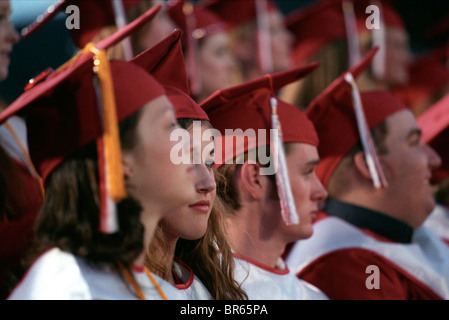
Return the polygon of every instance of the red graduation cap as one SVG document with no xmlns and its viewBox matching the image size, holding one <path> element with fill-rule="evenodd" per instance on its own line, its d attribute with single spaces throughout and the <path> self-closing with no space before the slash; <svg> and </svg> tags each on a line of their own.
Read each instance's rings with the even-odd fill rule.
<svg viewBox="0 0 449 320">
<path fill-rule="evenodd" d="M 422 140 L 433 148 L 440 156 L 442 160 L 442 165 L 437 169 L 433 171 L 432 183 L 438 183 L 440 182 L 449 176 L 449 98 L 449 94 L 447 94 L 417 117 L 417 122 L 422 130 Z"/>
<path fill-rule="evenodd" d="M 164 93 L 163 87 L 147 72 L 136 65 L 121 61 L 108 61 L 104 50 L 127 36 L 153 16 L 154 8 L 115 34 L 97 44 L 97 47 L 89 46 L 66 64 L 26 91 L 0 114 L 0 123 L 16 113 L 26 113 L 26 118 L 30 156 L 44 182 L 51 173 L 65 158 L 91 141 L 97 141 L 100 183 L 100 230 L 107 233 L 117 231 L 117 225 L 114 202 L 118 202 L 126 196 L 121 165 L 121 152 L 118 134 L 118 122 L 136 111 L 147 103 Z"/>
<path fill-rule="evenodd" d="M 392 114 L 406 107 L 401 101 L 389 92 L 384 90 L 358 93 L 354 89 L 354 85 L 347 82 L 348 75 L 354 78 L 358 77 L 370 64 L 378 48 L 374 48 L 362 59 L 360 63 L 351 68 L 335 80 L 319 95 L 309 104 L 306 113 L 314 124 L 320 140 L 319 152 L 321 160 L 316 169 L 317 174 L 326 188 L 330 178 L 340 162 L 355 145 L 361 140 L 367 143 L 364 147 L 365 153 L 369 152 L 373 158 L 373 165 L 372 172 L 374 183 L 377 178 L 373 174 L 377 173 L 381 185 L 386 182 L 382 180 L 382 171 L 376 160 L 376 153 L 373 147 L 369 131 L 375 127 Z"/>
<path fill-rule="evenodd" d="M 272 128 L 271 117 L 272 111 L 270 107 L 270 100 L 283 86 L 296 81 L 308 75 L 318 67 L 318 63 L 312 63 L 308 65 L 294 68 L 289 70 L 266 75 L 250 81 L 241 84 L 217 91 L 202 102 L 200 105 L 207 113 L 213 126 L 224 134 L 226 129 L 268 129 Z M 278 112 L 279 120 L 282 124 L 282 135 L 284 143 L 293 142 L 298 142 L 310 144 L 317 146 L 318 140 L 313 126 L 302 111 L 295 107 L 281 100 L 276 98 L 278 105 Z M 257 146 L 269 144 L 269 140 L 258 141 Z M 248 151 L 248 148 L 239 152 L 242 153 Z M 304 130 L 298 130 L 298 128 L 304 128 Z M 239 154 L 233 154 L 234 157 Z M 229 159 L 222 159 L 225 161 Z"/>
<path fill-rule="evenodd" d="M 56 4 L 52 5 L 30 25 L 24 28 L 21 32 L 22 38 L 27 38 L 52 19 L 57 13 L 62 12 L 69 13 L 73 11 L 66 12 L 67 8 L 72 5 L 79 7 L 80 28 L 78 29 L 73 28 L 69 30 L 73 41 L 78 47 L 83 48 L 94 38 L 103 27 L 116 23 L 118 12 L 115 11 L 113 0 L 59 0 Z M 144 0 L 120 0 L 124 10 L 128 10 Z"/>
<path fill-rule="evenodd" d="M 217 154 L 223 158 L 215 160 L 218 167 L 244 153 L 258 147 L 269 146 L 275 159 L 276 173 L 276 178 L 282 211 L 282 217 L 287 225 L 299 223 L 289 183 L 283 143 L 294 142 L 318 145 L 318 138 L 312 123 L 307 118 L 305 114 L 296 107 L 276 98 L 275 93 L 284 86 L 310 74 L 319 65 L 316 63 L 282 72 L 267 75 L 230 88 L 217 91 L 200 104 L 206 111 L 214 128 L 220 131 L 222 138 L 216 138 Z M 242 140 L 240 134 L 235 132 L 240 131 L 254 130 L 255 135 Z M 278 130 L 280 135 L 272 136 L 272 129 Z M 264 133 L 261 137 L 260 132 Z"/>
<path fill-rule="evenodd" d="M 166 94 L 173 105 L 178 119 L 185 118 L 190 118 L 200 120 L 209 120 L 206 112 L 189 96 L 189 87 L 182 48 L 181 39 L 181 31 L 177 30 L 170 35 L 151 48 L 148 49 L 131 60 L 132 62 L 146 70 L 158 80 L 165 88 Z"/>
</svg>

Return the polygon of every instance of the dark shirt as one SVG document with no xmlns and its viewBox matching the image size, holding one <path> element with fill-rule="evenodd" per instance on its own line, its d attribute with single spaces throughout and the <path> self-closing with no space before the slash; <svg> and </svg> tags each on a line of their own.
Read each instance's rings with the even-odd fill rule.
<svg viewBox="0 0 449 320">
<path fill-rule="evenodd" d="M 395 242 L 404 243 L 404 244 L 411 243 L 413 233 L 413 229 L 407 224 L 397 219 L 376 211 L 330 198 L 328 198 L 323 211 L 329 215 L 341 218 L 349 223 L 362 229 L 366 229 Z"/>
</svg>

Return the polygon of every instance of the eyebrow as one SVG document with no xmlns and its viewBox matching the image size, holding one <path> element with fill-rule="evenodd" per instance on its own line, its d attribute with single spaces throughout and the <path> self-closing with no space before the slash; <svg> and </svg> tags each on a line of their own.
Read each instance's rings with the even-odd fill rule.
<svg viewBox="0 0 449 320">
<path fill-rule="evenodd" d="M 155 117 L 155 119 L 159 119 L 165 116 L 166 114 L 171 113 L 175 114 L 173 108 L 169 106 L 171 105 L 165 104 L 164 106 L 160 107 L 160 109 L 157 113 Z"/>
<path fill-rule="evenodd" d="M 410 130 L 406 137 L 406 141 L 407 140 L 413 136 L 415 135 L 422 136 L 422 130 L 419 128 L 412 128 L 414 129 Z"/>
<path fill-rule="evenodd" d="M 304 164 L 304 166 L 314 166 L 318 165 L 318 164 L 320 161 L 320 159 L 314 159 L 316 160 L 311 160 Z"/>
</svg>

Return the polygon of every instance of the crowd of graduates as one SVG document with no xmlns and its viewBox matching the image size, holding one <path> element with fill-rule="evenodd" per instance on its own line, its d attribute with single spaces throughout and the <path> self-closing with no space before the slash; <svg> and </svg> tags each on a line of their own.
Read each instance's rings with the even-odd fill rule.
<svg viewBox="0 0 449 320">
<path fill-rule="evenodd" d="M 35 22 L 20 32 L 10 23 L 11 1 L 0 0 L 0 82 L 8 78 L 11 55 L 17 42 L 29 40 L 58 13 L 73 14 L 67 7 L 76 6 L 81 27 L 68 30 L 77 50 L 70 59 L 55 70 L 45 69 L 31 80 L 17 99 L 0 107 L 0 298 L 14 300 L 44 299 L 183 300 L 448 300 L 449 292 L 449 42 L 417 54 L 411 50 L 409 31 L 393 0 L 313 0 L 286 13 L 280 9 L 281 0 L 59 0 Z M 189 139 L 173 139 L 175 131 Z M 447 32 L 442 23 L 434 32 Z"/>
</svg>

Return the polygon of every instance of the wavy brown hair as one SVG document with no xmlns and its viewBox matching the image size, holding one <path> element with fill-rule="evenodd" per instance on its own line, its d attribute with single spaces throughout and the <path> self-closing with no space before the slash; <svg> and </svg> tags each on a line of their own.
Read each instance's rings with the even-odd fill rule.
<svg viewBox="0 0 449 320">
<path fill-rule="evenodd" d="M 46 179 L 46 193 L 41 210 L 36 220 L 33 242 L 24 264 L 25 271 L 41 253 L 53 247 L 57 247 L 62 250 L 84 258 L 92 265 L 98 265 L 109 264 L 117 267 L 119 263 L 128 268 L 142 251 L 144 247 L 143 240 L 143 226 L 140 221 L 141 206 L 134 198 L 128 197 L 117 204 L 119 231 L 111 234 L 105 234 L 99 231 L 99 186 L 97 153 L 95 140 L 68 156 Z M 136 144 L 138 139 L 135 130 L 141 114 L 140 109 L 120 123 L 120 137 L 123 148 L 131 148 Z"/>
</svg>

